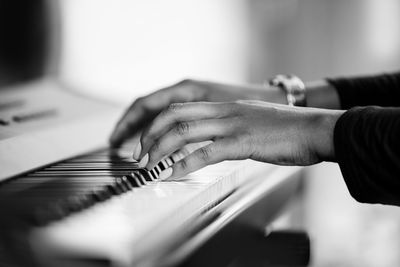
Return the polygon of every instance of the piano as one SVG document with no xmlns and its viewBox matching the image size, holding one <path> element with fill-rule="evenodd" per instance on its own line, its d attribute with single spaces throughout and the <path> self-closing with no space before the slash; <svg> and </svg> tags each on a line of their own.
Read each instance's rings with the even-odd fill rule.
<svg viewBox="0 0 400 267">
<path fill-rule="evenodd" d="M 158 174 L 179 159 L 179 155 L 165 159 L 150 171 L 138 168 L 137 162 L 131 159 L 134 139 L 117 150 L 109 148 L 107 141 L 115 123 L 122 113 L 121 107 L 69 87 L 50 74 L 42 74 L 9 86 L 0 86 L 0 266 L 229 266 L 246 266 L 246 260 L 269 256 L 268 264 L 272 264 L 277 255 L 282 255 L 276 262 L 282 265 L 307 265 L 309 258 L 309 239 L 300 233 L 287 233 L 265 232 L 266 228 L 275 218 L 299 188 L 301 172 L 299 167 L 281 167 L 249 160 L 224 162 L 210 166 L 188 175 L 179 181 L 158 181 Z M 246 255 L 240 261 L 245 265 L 240 265 L 237 260 L 240 254 Z M 286 241 L 278 243 L 271 242 L 284 237 Z"/>
<path fill-rule="evenodd" d="M 0 180 L 1 248 L 2 258 L 26 266 L 36 262 L 45 266 L 59 266 L 63 263 L 79 262 L 83 263 L 106 262 L 113 266 L 177 266 L 231 222 L 244 215 L 241 222 L 261 231 L 276 215 L 290 196 L 295 193 L 299 183 L 299 167 L 279 167 L 250 160 L 223 162 L 203 169 L 191 174 L 179 181 L 158 181 L 158 173 L 180 158 L 163 160 L 151 171 L 140 170 L 132 157 L 132 145 L 128 144 L 117 150 L 107 148 L 107 139 L 122 110 L 113 105 L 81 95 L 73 90 L 68 90 L 55 80 L 44 78 L 39 80 L 1 90 L 0 115 L 2 123 L 0 127 Z"/>
</svg>

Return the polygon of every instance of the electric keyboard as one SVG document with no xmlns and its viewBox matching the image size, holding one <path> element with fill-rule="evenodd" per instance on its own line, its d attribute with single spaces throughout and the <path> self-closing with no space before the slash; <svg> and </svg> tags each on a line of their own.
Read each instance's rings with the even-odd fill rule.
<svg viewBox="0 0 400 267">
<path fill-rule="evenodd" d="M 18 265 L 33 266 L 33 262 L 46 266 L 70 266 L 76 264 L 95 266 L 106 263 L 113 266 L 175 266 L 194 251 L 227 224 L 261 200 L 265 203 L 263 213 L 255 219 L 249 222 L 263 228 L 270 221 L 296 189 L 299 168 L 273 166 L 249 160 L 243 161 L 229 161 L 204 168 L 177 181 L 159 181 L 158 176 L 161 171 L 180 159 L 179 154 L 161 161 L 153 170 L 140 169 L 131 157 L 132 145 L 128 144 L 118 150 L 112 150 L 105 146 L 108 135 L 120 113 L 114 106 L 63 90 L 57 82 L 42 81 L 15 89 L 9 90 L 1 100 L 8 104 L 13 101 L 34 102 L 25 106 L 9 104 L 5 111 L 0 111 L 1 119 L 10 123 L 1 127 L 0 151 L 1 177 L 0 194 L 1 232 L 0 260 Z M 43 113 L 25 117 L 27 121 L 15 120 L 15 114 L 25 114 L 37 110 L 52 110 L 51 114 Z"/>
</svg>

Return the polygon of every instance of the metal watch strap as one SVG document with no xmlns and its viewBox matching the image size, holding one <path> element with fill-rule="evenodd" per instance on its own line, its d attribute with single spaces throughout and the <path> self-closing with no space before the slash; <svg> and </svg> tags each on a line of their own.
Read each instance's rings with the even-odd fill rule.
<svg viewBox="0 0 400 267">
<path fill-rule="evenodd" d="M 305 86 L 301 79 L 294 75 L 277 75 L 269 81 L 269 85 L 278 87 L 283 90 L 286 94 L 287 102 L 289 106 L 299 106 L 304 107 L 307 105 L 306 100 L 306 91 Z"/>
</svg>

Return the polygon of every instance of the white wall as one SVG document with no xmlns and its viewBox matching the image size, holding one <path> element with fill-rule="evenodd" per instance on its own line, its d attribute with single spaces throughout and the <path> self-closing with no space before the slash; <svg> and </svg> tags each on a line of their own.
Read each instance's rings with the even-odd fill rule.
<svg viewBox="0 0 400 267">
<path fill-rule="evenodd" d="M 63 33 L 60 74 L 62 79 L 97 95 L 123 102 L 130 102 L 133 98 L 186 77 L 194 77 L 240 82 L 246 79 L 246 28 L 246 9 L 243 0 L 222 0 L 218 1 L 208 0 L 171 0 L 167 1 L 157 0 L 136 1 L 126 0 L 68 0 L 60 2 L 63 18 Z"/>
</svg>

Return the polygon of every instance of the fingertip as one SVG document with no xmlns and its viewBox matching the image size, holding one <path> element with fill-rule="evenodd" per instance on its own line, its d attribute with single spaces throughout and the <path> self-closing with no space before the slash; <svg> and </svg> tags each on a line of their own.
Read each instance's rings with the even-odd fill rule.
<svg viewBox="0 0 400 267">
<path fill-rule="evenodd" d="M 140 168 L 144 168 L 148 169 L 147 166 L 149 158 L 149 154 L 145 154 L 141 159 L 138 164 L 139 169 Z"/>
<path fill-rule="evenodd" d="M 133 153 L 133 159 L 138 160 L 139 160 L 142 149 L 141 142 L 139 141 L 136 146 Z"/>
<path fill-rule="evenodd" d="M 157 155 L 158 153 L 153 152 L 155 151 L 150 150 L 147 154 L 149 158 L 146 167 L 148 169 L 152 169 L 158 165 L 162 160 L 162 158 L 161 158 Z"/>
<path fill-rule="evenodd" d="M 160 173 L 159 178 L 162 181 L 169 180 L 172 176 L 173 172 L 173 169 L 174 168 L 170 167 L 164 170 Z"/>
<path fill-rule="evenodd" d="M 172 172 L 169 176 L 169 177 L 163 179 L 162 181 L 177 181 L 175 182 L 183 181 L 185 176 L 188 175 L 180 171 L 175 168 L 172 168 Z"/>
</svg>

